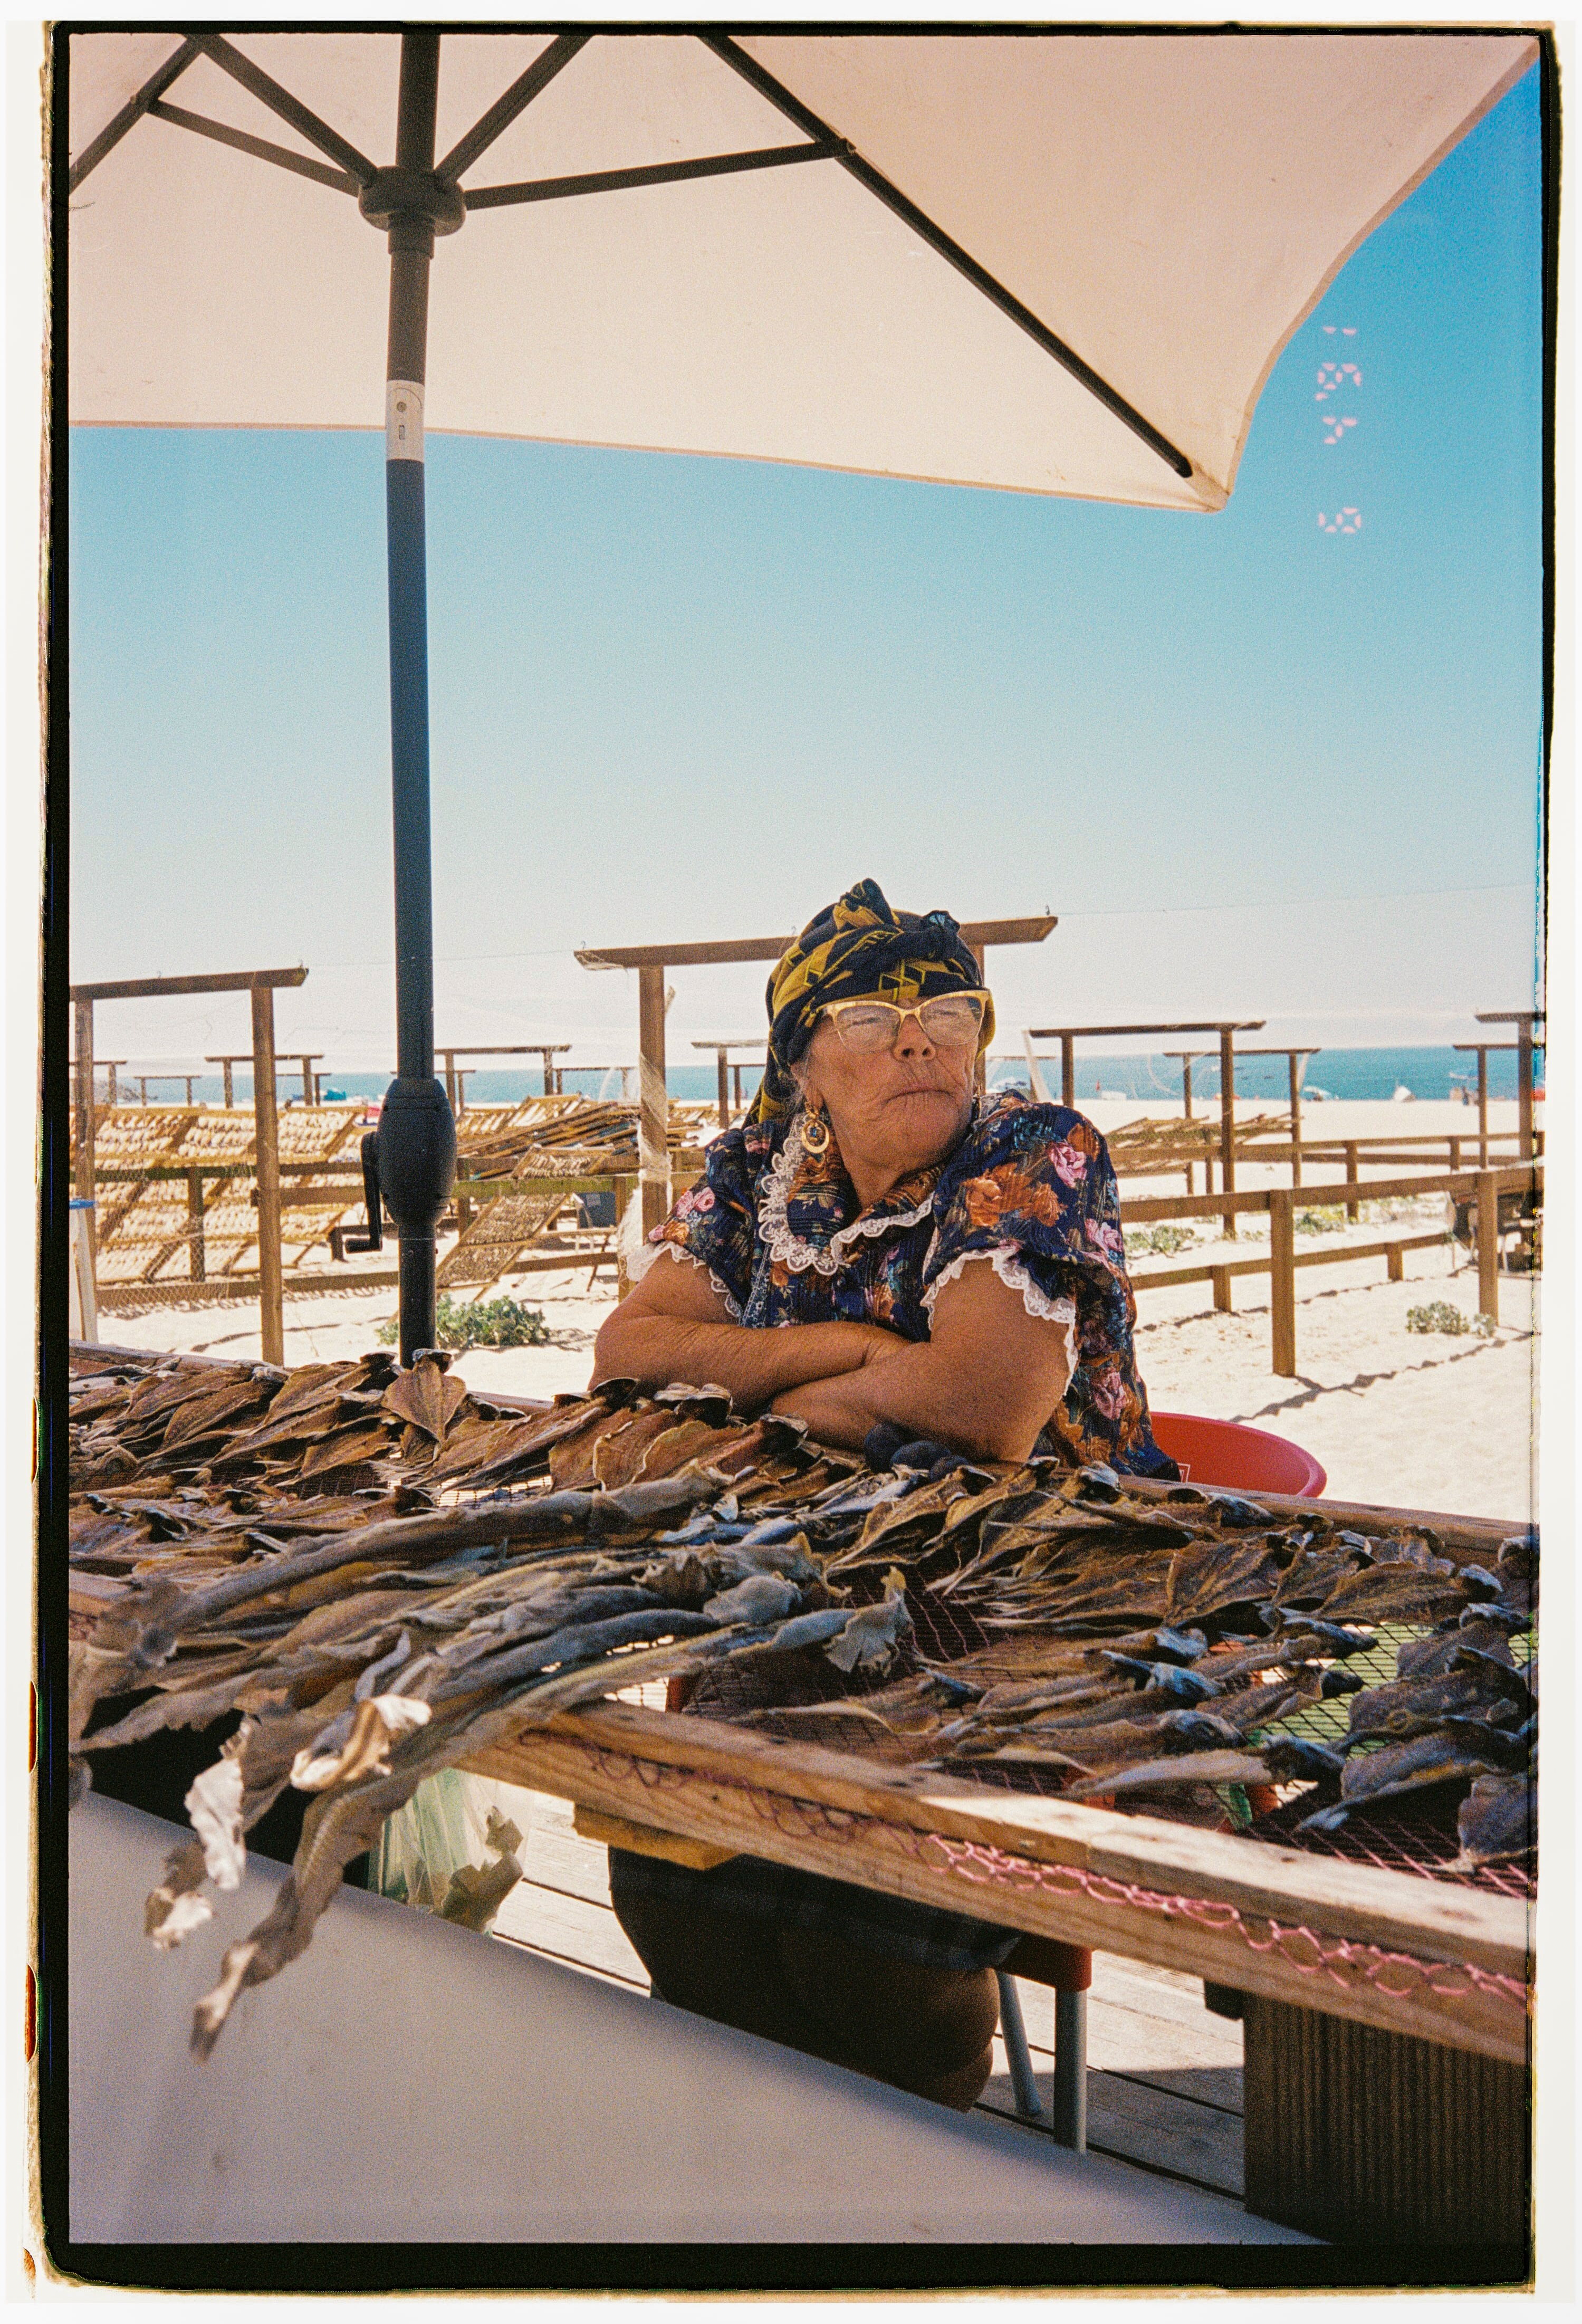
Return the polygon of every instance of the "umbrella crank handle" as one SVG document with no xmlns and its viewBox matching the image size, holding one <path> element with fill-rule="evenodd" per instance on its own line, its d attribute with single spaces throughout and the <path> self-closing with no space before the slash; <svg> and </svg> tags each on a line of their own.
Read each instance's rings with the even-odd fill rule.
<svg viewBox="0 0 1582 2324">
<path fill-rule="evenodd" d="M 360 1148 L 368 1230 L 366 1236 L 344 1238 L 343 1248 L 349 1252 L 378 1251 L 383 1248 L 383 1222 L 378 1168 L 378 1133 L 376 1130 L 364 1134 Z"/>
</svg>

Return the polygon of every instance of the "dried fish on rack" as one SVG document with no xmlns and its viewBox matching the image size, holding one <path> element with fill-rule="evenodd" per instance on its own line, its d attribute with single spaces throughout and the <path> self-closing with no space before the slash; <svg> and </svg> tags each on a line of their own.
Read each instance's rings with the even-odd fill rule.
<svg viewBox="0 0 1582 2324">
<path fill-rule="evenodd" d="M 1360 1533 L 1315 1506 L 1298 1514 L 1190 1486 L 1149 1492 L 1102 1468 L 961 1463 L 942 1476 L 868 1470 L 856 1456 L 809 1443 L 799 1422 L 733 1413 L 723 1390 L 679 1387 L 648 1397 L 622 1380 L 532 1412 L 493 1406 L 433 1356 L 403 1374 L 386 1353 L 294 1371 L 78 1355 L 73 1379 L 71 1744 L 79 1768 L 164 1728 L 242 1720 L 189 1799 L 195 1837 L 173 1854 L 149 1908 L 154 1942 L 175 1943 L 238 1877 L 248 1829 L 290 1787 L 309 1799 L 292 1877 L 266 1922 L 230 1950 L 194 2037 L 209 2047 L 238 1991 L 281 1969 L 305 1944 L 342 1871 L 422 1780 L 526 1722 L 653 1678 L 696 1681 L 692 1713 L 748 1720 L 760 1731 L 841 1742 L 898 1765 L 1211 1820 L 1246 1785 L 1282 1787 L 1318 1831 L 1403 1800 L 1459 1803 L 1467 1863 L 1507 1861 L 1531 1839 L 1537 1665 L 1520 1666 L 1537 1585 L 1531 1545 L 1507 1542 L 1489 1567 L 1453 1560 L 1421 1526 Z M 1420 1629 L 1381 1679 L 1379 1642 L 1403 1622 Z"/>
</svg>

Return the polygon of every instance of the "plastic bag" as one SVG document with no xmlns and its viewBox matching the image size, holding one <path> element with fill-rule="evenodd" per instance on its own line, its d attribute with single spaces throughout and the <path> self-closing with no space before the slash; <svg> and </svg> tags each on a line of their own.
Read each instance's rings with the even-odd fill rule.
<svg viewBox="0 0 1582 2324">
<path fill-rule="evenodd" d="M 522 1875 L 518 1851 L 523 1836 L 511 1816 L 511 1787 L 451 1768 L 426 1778 L 405 1806 L 385 1822 L 373 1857 L 371 1885 L 375 1891 L 485 1933 L 492 1924 L 501 1901 Z"/>
</svg>

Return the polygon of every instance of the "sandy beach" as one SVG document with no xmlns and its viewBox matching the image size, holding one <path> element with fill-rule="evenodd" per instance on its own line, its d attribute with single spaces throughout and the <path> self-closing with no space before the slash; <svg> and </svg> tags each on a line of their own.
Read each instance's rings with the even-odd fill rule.
<svg viewBox="0 0 1582 2324">
<path fill-rule="evenodd" d="M 1349 1227 L 1325 1221 L 1324 1181 L 1340 1174 L 1312 1167 L 1302 1197 L 1324 1231 L 1301 1239 L 1304 1250 L 1334 1250 L 1337 1262 L 1303 1268 L 1297 1275 L 1297 1378 L 1281 1379 L 1272 1371 L 1268 1277 L 1237 1277 L 1232 1314 L 1216 1313 L 1208 1284 L 1140 1289 L 1136 1353 L 1151 1401 L 1158 1408 L 1247 1423 L 1298 1443 L 1323 1464 L 1333 1497 L 1524 1522 L 1535 1497 L 1539 1285 L 1521 1273 L 1501 1274 L 1499 1329 L 1491 1338 L 1409 1331 L 1408 1311 L 1443 1300 L 1471 1320 L 1477 1307 L 1476 1267 L 1449 1243 L 1407 1252 L 1403 1283 L 1388 1283 L 1382 1257 L 1343 1262 L 1347 1244 L 1377 1240 L 1383 1231 L 1430 1232 L 1446 1222 L 1443 1196 L 1377 1206 L 1393 1213 Z M 544 1398 L 586 1385 L 594 1337 L 616 1295 L 610 1269 L 590 1285 L 587 1259 L 564 1271 L 524 1275 L 491 1286 L 541 1311 L 551 1337 L 543 1347 L 466 1351 L 455 1362 L 474 1388 Z M 255 1359 L 262 1352 L 256 1304 L 165 1306 L 102 1317 L 101 1337 L 124 1345 Z M 287 1298 L 284 1346 L 288 1363 L 354 1358 L 396 1310 L 391 1288 L 358 1291 L 351 1282 L 344 1292 Z M 1304 1109 L 1303 1138 L 1476 1135 L 1476 1111 L 1456 1105 L 1332 1103 Z M 1134 1255 L 1134 1270 L 1233 1255 L 1215 1221 L 1194 1222 L 1192 1245 L 1167 1259 Z M 1145 1109 L 1097 1100 L 1089 1114 L 1108 1133 Z M 1285 1170 L 1241 1163 L 1237 1187 L 1289 1182 Z M 1243 1218 L 1234 1256 L 1256 1252 L 1263 1222 Z M 1125 1194 L 1182 1191 L 1180 1173 L 1171 1181 L 1125 1180 Z M 1514 1130 L 1514 1103 L 1491 1106 L 1491 1130 Z M 1421 1167 L 1443 1171 L 1442 1149 Z"/>
</svg>

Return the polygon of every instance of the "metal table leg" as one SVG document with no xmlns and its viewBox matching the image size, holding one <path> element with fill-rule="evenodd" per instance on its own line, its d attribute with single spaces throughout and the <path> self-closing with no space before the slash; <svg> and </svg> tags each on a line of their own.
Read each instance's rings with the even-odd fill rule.
<svg viewBox="0 0 1582 2324">
<path fill-rule="evenodd" d="M 1081 2153 L 1086 2149 L 1086 2088 L 1087 1992 L 1055 1992 L 1056 2046 L 1053 2081 L 1053 2136 L 1058 2143 Z"/>
<path fill-rule="evenodd" d="M 1015 2102 L 1018 2114 L 1027 2120 L 1042 2122 L 1046 2118 L 1029 2049 L 1015 1978 L 1004 1971 L 997 1971 L 1001 2031 L 1007 2052 Z"/>
</svg>

